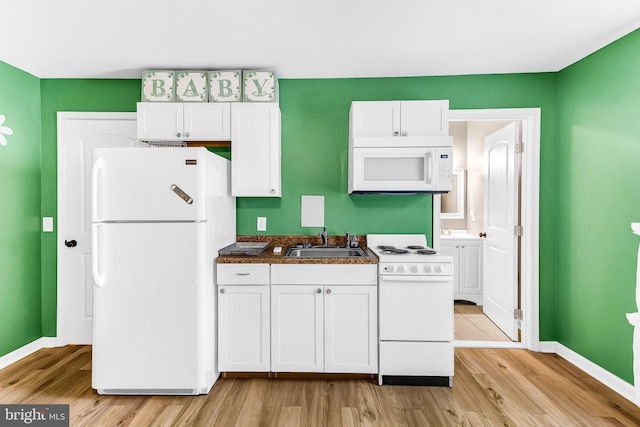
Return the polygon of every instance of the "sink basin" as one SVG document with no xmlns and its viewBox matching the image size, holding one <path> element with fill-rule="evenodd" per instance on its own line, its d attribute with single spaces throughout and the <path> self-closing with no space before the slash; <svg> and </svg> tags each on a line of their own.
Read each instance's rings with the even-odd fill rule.
<svg viewBox="0 0 640 427">
<path fill-rule="evenodd" d="M 299 258 L 342 258 L 365 257 L 366 253 L 360 248 L 329 247 L 296 248 L 292 247 L 287 250 L 284 257 Z"/>
</svg>

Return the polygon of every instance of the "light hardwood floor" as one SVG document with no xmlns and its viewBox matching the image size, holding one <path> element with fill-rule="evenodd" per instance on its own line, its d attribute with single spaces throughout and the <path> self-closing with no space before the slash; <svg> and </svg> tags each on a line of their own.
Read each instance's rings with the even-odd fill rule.
<svg viewBox="0 0 640 427">
<path fill-rule="evenodd" d="M 454 334 L 456 340 L 498 341 L 511 342 L 508 336 L 501 331 L 482 311 L 482 306 L 463 304 L 455 304 L 454 309 Z"/>
<path fill-rule="evenodd" d="M 415 426 L 640 426 L 640 409 L 556 355 L 533 353 L 526 350 L 486 349 L 455 349 L 455 376 L 452 388 L 432 387 L 380 386 L 369 380 L 337 379 L 219 379 L 207 396 L 132 396 L 100 396 L 91 389 L 91 346 L 68 346 L 63 348 L 43 349 L 0 371 L 0 403 L 45 404 L 70 404 L 71 426 L 240 426 Z"/>
</svg>

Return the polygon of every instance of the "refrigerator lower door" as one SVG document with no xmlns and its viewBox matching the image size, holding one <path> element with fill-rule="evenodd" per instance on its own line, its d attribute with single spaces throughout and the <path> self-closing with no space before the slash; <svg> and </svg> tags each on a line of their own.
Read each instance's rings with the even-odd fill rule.
<svg viewBox="0 0 640 427">
<path fill-rule="evenodd" d="M 208 307 L 207 287 L 214 285 L 206 282 L 206 223 L 108 223 L 93 225 L 94 251 L 94 305 L 92 386 L 101 394 L 194 394 L 207 393 L 214 381 L 206 379 L 206 354 L 209 338 L 206 331 Z"/>
</svg>

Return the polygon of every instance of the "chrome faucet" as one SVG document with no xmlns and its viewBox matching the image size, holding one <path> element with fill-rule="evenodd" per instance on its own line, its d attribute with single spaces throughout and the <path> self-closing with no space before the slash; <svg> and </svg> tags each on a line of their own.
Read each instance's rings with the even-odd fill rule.
<svg viewBox="0 0 640 427">
<path fill-rule="evenodd" d="M 350 235 L 349 232 L 345 231 L 345 248 L 349 248 L 351 245 L 350 239 Z"/>
<path fill-rule="evenodd" d="M 322 242 L 322 246 L 327 246 L 328 244 L 328 237 L 326 231 L 326 227 L 323 227 L 323 231 L 318 235 L 321 237 Z"/>
</svg>

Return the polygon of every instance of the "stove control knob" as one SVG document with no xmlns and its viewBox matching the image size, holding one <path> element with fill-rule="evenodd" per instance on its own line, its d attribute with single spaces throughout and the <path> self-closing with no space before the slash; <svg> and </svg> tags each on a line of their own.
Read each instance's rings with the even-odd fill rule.
<svg viewBox="0 0 640 427">
<path fill-rule="evenodd" d="M 418 271 L 418 267 L 414 265 L 410 267 L 410 271 L 413 273 L 417 273 Z"/>
<path fill-rule="evenodd" d="M 387 266 L 383 268 L 388 272 L 392 272 L 394 271 L 394 267 L 391 265 Z"/>
<path fill-rule="evenodd" d="M 424 272 L 427 273 L 431 273 L 432 270 L 431 265 L 425 265 L 424 268 Z"/>
<path fill-rule="evenodd" d="M 397 272 L 400 273 L 404 273 L 405 269 L 404 266 L 400 265 L 399 267 L 398 265 Z"/>
<path fill-rule="evenodd" d="M 442 266 L 438 265 L 437 264 L 434 268 L 434 272 L 437 273 L 441 273 L 442 271 Z"/>
</svg>

